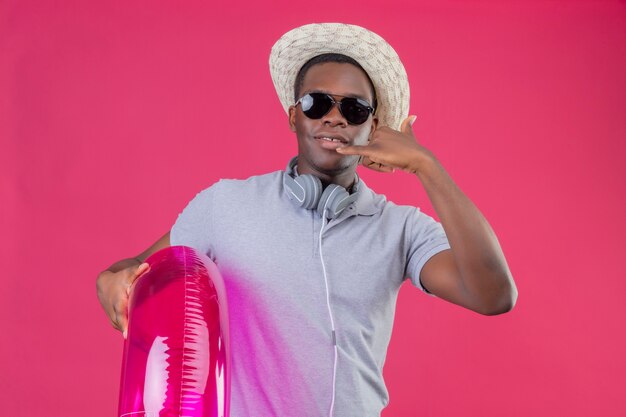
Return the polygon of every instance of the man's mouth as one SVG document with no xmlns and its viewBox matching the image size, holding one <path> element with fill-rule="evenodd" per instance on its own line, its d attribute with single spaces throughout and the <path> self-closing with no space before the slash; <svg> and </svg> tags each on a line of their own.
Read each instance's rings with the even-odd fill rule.
<svg viewBox="0 0 626 417">
<path fill-rule="evenodd" d="M 347 140 L 341 137 L 329 136 L 315 136 L 314 138 L 322 141 L 331 142 L 335 143 L 348 144 Z"/>
</svg>

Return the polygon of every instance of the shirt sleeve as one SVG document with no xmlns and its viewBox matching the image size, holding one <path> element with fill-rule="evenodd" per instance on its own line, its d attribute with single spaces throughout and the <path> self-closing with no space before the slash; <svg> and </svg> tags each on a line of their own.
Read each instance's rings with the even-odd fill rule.
<svg viewBox="0 0 626 417">
<path fill-rule="evenodd" d="M 211 244 L 212 230 L 212 225 L 213 201 L 216 187 L 212 186 L 200 192 L 193 198 L 179 215 L 170 232 L 170 244 L 173 246 L 182 245 L 191 247 L 208 256 L 214 260 L 213 248 Z"/>
<path fill-rule="evenodd" d="M 409 232 L 407 235 L 408 242 L 406 247 L 408 248 L 407 259 L 406 275 L 411 281 L 413 285 L 430 295 L 434 296 L 425 289 L 421 283 L 420 278 L 420 274 L 423 267 L 430 258 L 443 250 L 450 249 L 450 246 L 444 231 L 442 225 L 431 217 L 415 209 L 411 215 L 409 221 Z"/>
</svg>

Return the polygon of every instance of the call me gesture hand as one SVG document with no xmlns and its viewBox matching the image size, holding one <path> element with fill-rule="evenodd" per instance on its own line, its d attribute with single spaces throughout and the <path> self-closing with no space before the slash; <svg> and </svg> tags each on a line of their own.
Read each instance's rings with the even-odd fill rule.
<svg viewBox="0 0 626 417">
<path fill-rule="evenodd" d="M 486 219 L 471 201 L 456 185 L 432 153 L 417 142 L 412 130 L 412 125 L 416 117 L 411 115 L 402 122 L 400 131 L 384 126 L 377 129 L 371 134 L 368 145 L 337 148 L 338 153 L 346 155 L 361 155 L 363 166 L 381 172 L 391 172 L 398 169 L 414 174 L 420 179 L 443 226 L 451 247 L 451 251 L 443 251 L 431 258 L 422 271 L 420 279 L 426 289 L 439 297 L 477 312 L 488 315 L 499 314 L 510 310 L 516 302 L 517 290 L 498 240 Z"/>
<path fill-rule="evenodd" d="M 338 148 L 336 152 L 346 155 L 360 155 L 362 159 L 361 164 L 370 169 L 380 172 L 392 172 L 398 169 L 418 175 L 420 165 L 428 159 L 434 160 L 433 154 L 418 143 L 411 128 L 417 116 L 409 116 L 402 123 L 399 131 L 386 126 L 379 127 L 372 134 L 367 145 L 355 145 Z"/>
</svg>

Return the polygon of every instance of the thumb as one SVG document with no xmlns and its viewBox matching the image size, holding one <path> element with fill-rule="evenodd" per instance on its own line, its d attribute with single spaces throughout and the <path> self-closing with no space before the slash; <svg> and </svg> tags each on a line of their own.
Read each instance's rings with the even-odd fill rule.
<svg viewBox="0 0 626 417">
<path fill-rule="evenodd" d="M 134 272 L 132 272 L 127 276 L 126 281 L 126 294 L 129 295 L 134 284 L 137 279 L 141 276 L 146 273 L 150 271 L 150 265 L 144 262 L 137 267 Z"/>
<path fill-rule="evenodd" d="M 150 267 L 150 266 L 148 263 L 144 262 L 138 266 L 135 272 L 135 278 L 136 278 L 149 271 Z"/>
<path fill-rule="evenodd" d="M 412 126 L 415 121 L 417 117 L 417 116 L 413 115 L 409 115 L 406 119 L 405 118 L 401 125 L 400 130 L 402 133 L 406 133 L 412 136 L 414 136 L 413 129 L 412 131 Z"/>
</svg>

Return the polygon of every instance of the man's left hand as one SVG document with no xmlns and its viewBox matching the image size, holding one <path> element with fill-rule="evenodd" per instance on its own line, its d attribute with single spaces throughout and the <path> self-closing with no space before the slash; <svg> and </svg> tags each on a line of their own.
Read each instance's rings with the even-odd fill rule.
<svg viewBox="0 0 626 417">
<path fill-rule="evenodd" d="M 373 132 L 367 145 L 355 145 L 338 148 L 336 152 L 347 155 L 358 155 L 362 156 L 362 165 L 370 169 L 381 172 L 392 172 L 397 169 L 403 170 L 411 173 L 418 174 L 420 164 L 426 159 L 434 159 L 432 153 L 423 147 L 417 142 L 412 129 L 412 124 L 417 116 L 409 116 L 402 122 L 400 130 L 395 130 L 385 126 L 378 128 Z"/>
</svg>

